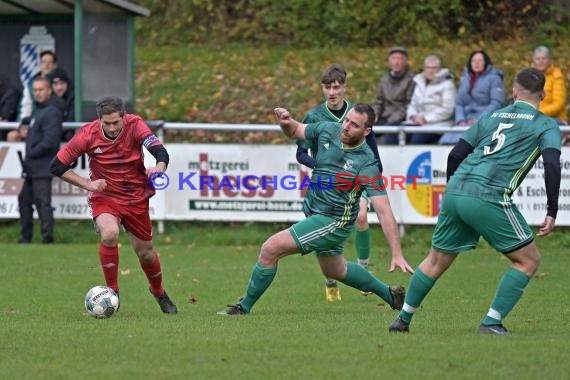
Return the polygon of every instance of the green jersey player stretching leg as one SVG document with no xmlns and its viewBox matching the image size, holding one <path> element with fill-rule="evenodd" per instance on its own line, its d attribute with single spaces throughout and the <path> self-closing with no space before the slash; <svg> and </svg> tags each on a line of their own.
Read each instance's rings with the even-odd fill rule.
<svg viewBox="0 0 570 380">
<path fill-rule="evenodd" d="M 352 103 L 345 99 L 347 74 L 343 67 L 338 64 L 331 64 L 324 72 L 321 78 L 321 88 L 326 101 L 308 112 L 302 121 L 305 125 L 322 121 L 333 121 L 341 124 L 352 107 Z M 360 209 L 357 215 L 356 222 L 355 245 L 357 257 L 357 263 L 364 268 L 368 267 L 371 247 L 371 235 L 368 222 L 368 201 L 365 192 L 361 197 L 359 205 Z M 298 147 L 296 157 L 298 162 L 314 170 L 317 163 L 315 159 L 319 149 L 318 141 L 297 140 Z M 340 290 L 335 279 L 327 278 L 325 292 L 326 300 L 332 302 L 341 300 Z M 378 163 L 378 167 L 381 174 L 383 170 L 374 133 L 371 131 L 365 138 L 366 142 L 372 151 Z M 367 291 L 364 295 L 371 294 Z"/>
<path fill-rule="evenodd" d="M 501 335 L 510 333 L 503 325 L 503 320 L 517 303 L 540 262 L 540 256 L 531 230 L 510 197 L 541 154 L 544 162 L 544 175 L 547 198 L 547 212 L 537 236 L 547 235 L 553 230 L 557 214 L 561 172 L 560 163 L 561 137 L 560 130 L 555 120 L 538 111 L 538 105 L 544 94 L 545 76 L 538 70 L 531 68 L 520 71 L 516 76 L 512 92 L 515 104 L 485 115 L 465 133 L 449 154 L 447 168 L 448 184 L 432 241 L 432 247 L 427 258 L 421 263 L 411 279 L 403 308 L 398 318 L 388 329 L 393 332 L 408 332 L 412 316 L 437 280 L 450 266 L 459 252 L 474 249 L 480 236 L 512 262 L 499 284 L 489 310 L 478 329 L 480 333 Z"/>
<path fill-rule="evenodd" d="M 314 252 L 324 275 L 357 289 L 374 293 L 384 300 L 394 309 L 401 309 L 405 289 L 401 286 L 389 286 L 355 263 L 347 262 L 343 256 L 344 242 L 354 228 L 359 199 L 363 191 L 367 191 L 379 219 L 383 224 L 392 255 L 390 272 L 397 267 L 406 272 L 413 271 L 402 254 L 397 226 L 373 152 L 365 142 L 365 136 L 371 131 L 374 120 L 374 111 L 369 105 L 356 104 L 348 113 L 343 123 L 323 122 L 308 125 L 295 121 L 286 109 L 278 107 L 274 110 L 284 133 L 291 138 L 318 141 L 319 149 L 316 155 L 317 164 L 311 178 L 312 184 L 304 201 L 305 219 L 273 235 L 262 245 L 258 259 L 254 267 L 243 299 L 219 313 L 225 315 L 238 315 L 247 314 L 269 286 L 275 277 L 279 260 L 295 253 L 305 254 Z M 359 180 L 367 177 L 370 181 Z"/>
</svg>

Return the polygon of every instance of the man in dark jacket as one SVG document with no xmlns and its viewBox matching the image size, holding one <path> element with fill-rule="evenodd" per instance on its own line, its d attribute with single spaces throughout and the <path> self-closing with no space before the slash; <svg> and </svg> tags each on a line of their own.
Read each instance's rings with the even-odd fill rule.
<svg viewBox="0 0 570 380">
<path fill-rule="evenodd" d="M 74 102 L 74 93 L 72 84 L 66 72 L 57 66 L 49 75 L 51 82 L 52 91 L 64 101 L 65 105 L 63 120 L 65 122 L 75 121 Z M 62 135 L 62 141 L 69 141 L 75 133 L 75 130 L 65 130 Z"/>
<path fill-rule="evenodd" d="M 63 100 L 65 104 L 64 115 L 64 121 L 75 121 L 74 108 L 74 93 L 70 78 L 64 70 L 58 67 L 51 72 L 48 77 L 50 78 L 51 82 L 52 91 Z"/>
<path fill-rule="evenodd" d="M 376 120 L 375 125 L 397 126 L 402 124 L 406 118 L 406 107 L 410 103 L 415 86 L 414 77 L 414 73 L 410 68 L 408 64 L 408 51 L 403 47 L 397 46 L 391 48 L 388 53 L 389 72 L 382 76 L 379 82 L 377 94 L 375 102 L 373 106 L 376 116 Z M 393 145 L 398 144 L 398 134 L 388 134 L 384 136 L 384 144 Z"/>
<path fill-rule="evenodd" d="M 18 90 L 11 85 L 7 77 L 3 75 L 0 75 L 0 121 L 15 121 L 17 116 L 18 104 L 20 100 L 20 94 Z M 0 130 L 0 140 L 6 140 L 7 130 Z"/>
<path fill-rule="evenodd" d="M 36 107 L 32 117 L 26 141 L 25 156 L 23 167 L 24 184 L 18 198 L 21 227 L 21 237 L 19 243 L 31 243 L 33 232 L 33 210 L 32 205 L 34 205 L 38 213 L 41 223 L 42 243 L 53 243 L 53 210 L 51 204 L 52 176 L 50 169 L 50 162 L 58 152 L 62 131 L 63 110 L 65 106 L 64 102 L 57 96 L 53 95 L 49 80 L 44 77 L 37 77 L 33 83 L 33 95 L 36 103 Z"/>
</svg>

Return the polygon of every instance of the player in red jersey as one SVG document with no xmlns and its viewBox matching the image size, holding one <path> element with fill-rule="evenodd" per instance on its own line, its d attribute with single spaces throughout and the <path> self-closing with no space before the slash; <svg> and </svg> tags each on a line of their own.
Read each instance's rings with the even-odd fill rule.
<svg viewBox="0 0 570 380">
<path fill-rule="evenodd" d="M 82 127 L 75 135 L 58 153 L 51 163 L 51 172 L 65 181 L 90 192 L 88 201 L 97 230 L 101 237 L 99 256 L 107 286 L 119 293 L 118 278 L 118 247 L 119 225 L 122 224 L 129 236 L 133 248 L 146 275 L 150 285 L 149 289 L 156 299 L 164 313 L 177 314 L 177 308 L 165 291 L 162 285 L 162 272 L 159 257 L 152 244 L 152 227 L 149 214 L 149 199 L 155 192 L 148 180 L 166 171 L 169 160 L 168 152 L 139 115 L 126 114 L 122 99 L 115 97 L 105 97 L 96 104 L 98 119 Z M 71 165 L 83 154 L 89 155 L 90 178 L 81 177 L 71 169 Z M 143 145 L 156 158 L 156 166 L 145 168 L 143 160 Z"/>
</svg>

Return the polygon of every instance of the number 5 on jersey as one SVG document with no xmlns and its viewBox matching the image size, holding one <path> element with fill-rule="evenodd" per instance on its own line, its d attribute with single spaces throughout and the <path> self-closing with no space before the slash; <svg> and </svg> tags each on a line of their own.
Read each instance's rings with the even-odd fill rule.
<svg viewBox="0 0 570 380">
<path fill-rule="evenodd" d="M 489 155 L 495 153 L 501 149 L 505 145 L 506 136 L 501 132 L 506 129 L 508 129 L 514 126 L 513 122 L 509 124 L 505 123 L 500 123 L 496 131 L 493 133 L 491 142 L 497 140 L 497 143 L 493 149 L 489 146 L 484 146 L 484 155 Z"/>
</svg>

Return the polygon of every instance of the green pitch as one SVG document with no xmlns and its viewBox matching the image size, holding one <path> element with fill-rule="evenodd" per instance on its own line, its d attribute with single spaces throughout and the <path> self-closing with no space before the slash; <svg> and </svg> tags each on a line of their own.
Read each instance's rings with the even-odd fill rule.
<svg viewBox="0 0 570 380">
<path fill-rule="evenodd" d="M 476 330 L 487 309 L 507 261 L 484 246 L 461 257 L 438 283 L 414 319 L 409 335 L 389 335 L 386 328 L 398 314 L 373 296 L 363 297 L 360 293 L 342 285 L 342 302 L 330 303 L 325 302 L 323 281 L 314 258 L 296 256 L 282 260 L 274 284 L 247 317 L 225 317 L 216 315 L 227 303 L 234 302 L 241 296 L 257 255 L 257 244 L 215 246 L 198 242 L 186 244 L 157 244 L 162 259 L 166 290 L 178 305 L 179 315 L 163 315 L 147 289 L 146 280 L 131 249 L 123 243 L 120 262 L 121 308 L 118 314 L 107 320 L 94 320 L 84 313 L 83 298 L 88 289 L 104 281 L 98 265 L 97 244 L 26 245 L 0 244 L 0 277 L 2 284 L 0 300 L 0 379 L 67 379 L 90 378 L 147 379 L 446 379 L 514 378 L 519 379 L 567 379 L 570 367 L 567 356 L 570 338 L 568 295 L 568 272 L 570 257 L 565 239 L 564 234 L 558 234 L 543 249 L 543 264 L 505 324 L 514 334 L 506 337 L 477 335 Z M 372 271 L 388 283 L 407 283 L 409 277 L 403 273 L 387 274 L 388 260 L 374 252 Z M 426 251 L 405 239 L 409 262 L 416 267 Z M 374 250 L 378 251 L 382 243 L 374 238 Z M 349 256 L 354 257 L 353 246 L 349 244 Z M 231 240 L 231 236 L 224 236 L 221 241 Z"/>
</svg>

